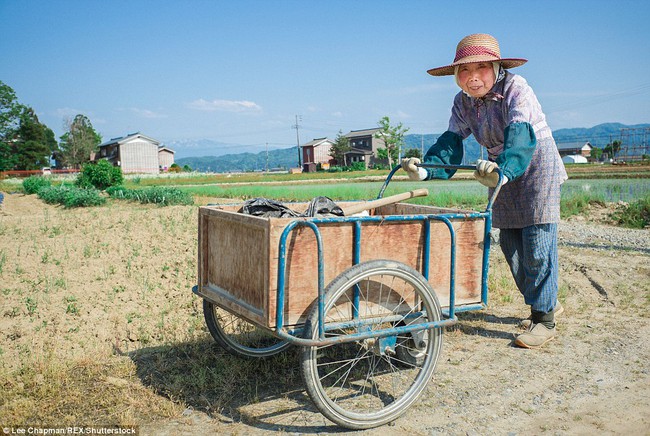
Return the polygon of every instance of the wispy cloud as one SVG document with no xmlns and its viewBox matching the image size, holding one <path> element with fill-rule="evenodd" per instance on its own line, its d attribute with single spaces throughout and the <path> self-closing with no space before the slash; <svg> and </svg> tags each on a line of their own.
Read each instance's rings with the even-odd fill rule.
<svg viewBox="0 0 650 436">
<path fill-rule="evenodd" d="M 210 100 L 198 99 L 188 104 L 189 108 L 202 111 L 214 111 L 237 112 L 258 112 L 262 110 L 261 106 L 253 102 L 244 100 L 234 101 L 236 100 L 226 100 L 218 99 Z"/>
<path fill-rule="evenodd" d="M 141 117 L 144 118 L 152 119 L 167 118 L 167 115 L 147 109 L 143 109 L 133 107 L 128 109 L 136 115 Z"/>
</svg>

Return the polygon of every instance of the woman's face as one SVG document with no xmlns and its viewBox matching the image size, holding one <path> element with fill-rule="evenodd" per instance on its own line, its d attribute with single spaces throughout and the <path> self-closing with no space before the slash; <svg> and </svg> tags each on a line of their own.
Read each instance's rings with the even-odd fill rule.
<svg viewBox="0 0 650 436">
<path fill-rule="evenodd" d="M 496 79 L 492 62 L 479 62 L 460 65 L 458 71 L 458 82 L 463 90 L 472 97 L 476 98 L 480 98 L 486 95 L 491 90 L 495 83 Z"/>
</svg>

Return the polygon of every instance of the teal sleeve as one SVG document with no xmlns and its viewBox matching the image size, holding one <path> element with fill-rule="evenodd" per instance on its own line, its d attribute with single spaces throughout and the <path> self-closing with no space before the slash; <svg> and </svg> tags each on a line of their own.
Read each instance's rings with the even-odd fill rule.
<svg viewBox="0 0 650 436">
<path fill-rule="evenodd" d="M 445 131 L 438 139 L 434 145 L 430 147 L 424 157 L 424 163 L 429 164 L 447 164 L 459 165 L 462 163 L 463 155 L 463 145 L 461 136 L 450 131 Z M 434 179 L 449 179 L 455 174 L 456 170 L 439 168 L 427 168 L 427 176 L 426 180 Z"/>
<path fill-rule="evenodd" d="M 517 122 L 507 126 L 504 131 L 504 148 L 501 154 L 497 157 L 496 162 L 502 170 L 509 180 L 514 180 L 521 176 L 526 170 L 531 160 L 537 144 L 535 133 L 531 125 L 525 122 Z"/>
</svg>

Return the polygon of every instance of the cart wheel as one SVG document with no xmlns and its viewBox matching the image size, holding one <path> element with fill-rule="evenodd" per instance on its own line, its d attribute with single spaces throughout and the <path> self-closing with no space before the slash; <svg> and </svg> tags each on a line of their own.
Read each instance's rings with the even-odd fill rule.
<svg viewBox="0 0 650 436">
<path fill-rule="evenodd" d="M 302 347 L 302 373 L 308 393 L 321 413 L 336 424 L 351 429 L 366 429 L 385 424 L 399 417 L 423 392 L 434 371 L 441 350 L 442 328 L 434 328 L 411 334 L 381 338 L 375 338 L 326 346 Z M 383 260 L 374 260 L 351 267 L 327 286 L 324 306 L 326 338 L 355 333 L 441 320 L 441 310 L 436 295 L 422 275 L 408 266 L 398 262 Z M 352 321 L 355 288 L 359 293 L 358 311 L 360 319 L 373 320 L 371 324 L 353 327 L 341 324 L 333 328 L 331 322 Z M 318 339 L 318 308 L 316 304 L 310 313 L 305 330 L 306 338 Z"/>
<path fill-rule="evenodd" d="M 204 317 L 209 331 L 216 342 L 230 353 L 237 356 L 249 358 L 261 358 L 273 356 L 287 349 L 291 344 L 276 337 L 268 331 L 215 305 L 207 300 L 203 300 Z"/>
</svg>

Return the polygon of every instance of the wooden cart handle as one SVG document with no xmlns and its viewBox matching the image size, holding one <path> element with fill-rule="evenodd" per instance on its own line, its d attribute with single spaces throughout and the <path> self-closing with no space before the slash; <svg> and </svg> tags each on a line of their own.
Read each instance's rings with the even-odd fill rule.
<svg viewBox="0 0 650 436">
<path fill-rule="evenodd" d="M 393 195 L 386 197 L 364 202 L 357 203 L 341 207 L 346 217 L 363 211 L 395 203 L 417 197 L 428 196 L 428 190 L 425 188 L 415 190 Z"/>
</svg>

